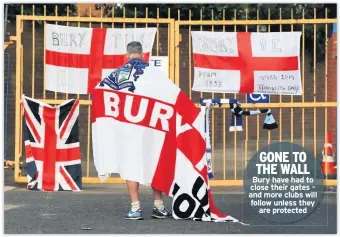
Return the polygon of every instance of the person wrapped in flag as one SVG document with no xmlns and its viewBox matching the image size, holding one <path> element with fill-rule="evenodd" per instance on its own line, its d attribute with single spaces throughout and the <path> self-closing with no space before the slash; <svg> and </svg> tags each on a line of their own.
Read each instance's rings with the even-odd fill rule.
<svg viewBox="0 0 340 237">
<path fill-rule="evenodd" d="M 108 77 L 104 78 L 102 82 L 100 82 L 100 86 L 106 85 L 110 87 L 115 90 L 121 90 L 126 88 L 129 92 L 133 93 L 135 89 L 134 82 L 136 82 L 141 74 L 143 74 L 143 69 L 150 65 L 142 60 L 143 53 L 143 49 L 141 43 L 136 41 L 131 41 L 127 46 L 127 54 L 130 61 L 111 73 Z M 124 218 L 130 220 L 138 220 L 143 219 L 143 217 L 139 199 L 139 183 L 135 181 L 131 180 L 126 180 L 128 190 L 131 200 L 131 210 L 124 215 Z M 152 218 L 163 219 L 171 216 L 171 212 L 165 208 L 162 195 L 162 192 L 153 187 L 154 205 L 152 212 Z M 130 81 L 129 79 L 132 75 L 134 79 Z M 134 68 L 136 70 L 132 73 Z"/>
<path fill-rule="evenodd" d="M 189 219 L 207 221 L 239 221 L 230 215 L 221 213 L 214 204 L 209 183 L 204 136 L 201 132 L 202 121 L 199 110 L 186 94 L 161 71 L 140 59 L 143 51 L 140 42 L 130 42 L 127 47 L 130 61 L 112 73 L 94 88 L 92 96 L 92 136 L 94 163 L 100 179 L 104 181 L 112 173 L 119 174 L 122 179 L 126 180 L 131 200 L 131 210 L 125 214 L 125 219 L 143 219 L 138 190 L 140 184 L 152 187 L 154 191 L 154 205 L 152 216 L 158 218 L 165 218 L 171 216 L 175 219 Z M 162 192 L 172 198 L 172 208 L 171 212 L 164 207 Z"/>
</svg>

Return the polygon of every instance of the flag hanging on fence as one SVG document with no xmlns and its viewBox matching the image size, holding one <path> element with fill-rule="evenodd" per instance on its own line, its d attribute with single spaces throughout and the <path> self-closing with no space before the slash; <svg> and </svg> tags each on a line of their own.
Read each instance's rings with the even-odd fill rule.
<svg viewBox="0 0 340 237">
<path fill-rule="evenodd" d="M 156 28 L 126 28 L 122 29 L 112 28 L 90 28 L 63 26 L 51 24 L 46 24 L 46 48 L 45 52 L 46 74 L 46 90 L 65 93 L 82 94 L 90 94 L 92 90 L 102 79 L 110 74 L 115 69 L 126 63 L 127 59 L 126 54 L 126 45 L 132 41 L 140 41 L 143 47 L 144 55 L 144 60 L 149 61 L 151 54 L 156 32 Z"/>
<path fill-rule="evenodd" d="M 205 142 L 200 131 L 205 122 L 200 119 L 200 111 L 178 87 L 159 70 L 149 67 L 147 63 L 137 60 L 131 60 L 128 64 L 112 73 L 110 77 L 105 79 L 93 90 L 92 105 L 92 136 L 94 160 L 99 177 L 103 180 L 111 173 L 117 173 L 125 180 L 137 181 L 141 184 L 151 186 L 174 198 L 173 199 L 172 211 L 175 219 L 182 219 L 191 218 L 208 221 L 214 220 L 225 221 L 238 221 L 229 215 L 220 213 L 215 206 L 212 197 L 208 179 L 207 164 L 205 157 Z M 131 70 L 128 80 L 120 81 L 120 71 L 125 72 Z"/>
<path fill-rule="evenodd" d="M 290 95 L 301 95 L 302 91 L 300 69 L 300 42 L 301 32 L 277 32 L 271 33 L 227 32 L 214 32 L 194 31 L 192 35 L 194 66 L 194 81 L 192 90 L 204 92 L 239 93 L 260 93 Z"/>
<path fill-rule="evenodd" d="M 56 191 L 80 191 L 82 188 L 82 182 L 81 163 L 79 143 L 79 129 L 78 125 L 79 105 L 79 100 L 69 100 L 62 104 L 54 107 L 23 95 L 23 103 L 25 130 L 25 148 L 28 183 L 27 188 L 33 190 Z"/>
</svg>

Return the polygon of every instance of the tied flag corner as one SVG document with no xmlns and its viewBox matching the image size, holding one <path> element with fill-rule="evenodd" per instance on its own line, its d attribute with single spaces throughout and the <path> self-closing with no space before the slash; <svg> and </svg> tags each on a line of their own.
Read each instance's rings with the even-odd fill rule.
<svg viewBox="0 0 340 237">
<path fill-rule="evenodd" d="M 27 188 L 33 190 L 56 191 L 81 191 L 82 187 L 82 181 L 81 164 L 79 142 L 79 129 L 78 125 L 79 105 L 79 100 L 70 100 L 58 106 L 54 107 L 23 95 L 24 125 L 25 153 L 26 159 L 27 176 L 28 180 Z"/>
</svg>

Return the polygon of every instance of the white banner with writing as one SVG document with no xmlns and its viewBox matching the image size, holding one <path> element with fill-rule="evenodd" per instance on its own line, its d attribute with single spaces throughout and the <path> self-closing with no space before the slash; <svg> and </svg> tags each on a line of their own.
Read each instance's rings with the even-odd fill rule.
<svg viewBox="0 0 340 237">
<path fill-rule="evenodd" d="M 45 60 L 46 66 L 46 90 L 68 93 L 90 94 L 92 90 L 103 78 L 107 76 L 114 70 L 126 63 L 128 59 L 126 55 L 126 45 L 132 41 L 138 41 L 142 43 L 144 53 L 143 60 L 149 61 L 151 54 L 157 28 L 127 28 L 123 29 L 111 28 L 93 28 L 73 27 L 50 24 L 46 24 L 46 32 L 45 30 L 46 40 Z"/>
<path fill-rule="evenodd" d="M 275 32 L 271 33 L 229 32 L 214 32 L 196 31 L 192 33 L 194 68 L 194 81 L 192 90 L 196 91 L 207 92 L 234 93 L 259 93 L 289 95 L 302 95 L 300 64 L 300 42 L 301 32 Z"/>
</svg>

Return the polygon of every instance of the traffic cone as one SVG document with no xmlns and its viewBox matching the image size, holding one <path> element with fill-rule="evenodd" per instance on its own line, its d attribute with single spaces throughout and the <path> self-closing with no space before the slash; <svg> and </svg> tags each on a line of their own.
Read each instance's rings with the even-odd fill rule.
<svg viewBox="0 0 340 237">
<path fill-rule="evenodd" d="M 331 136 L 330 132 L 327 132 L 326 134 L 324 148 L 322 153 L 323 157 L 322 166 L 321 166 L 323 174 L 326 176 L 335 175 L 337 172 L 335 164 L 335 160 L 334 155 L 332 148 Z"/>
</svg>

